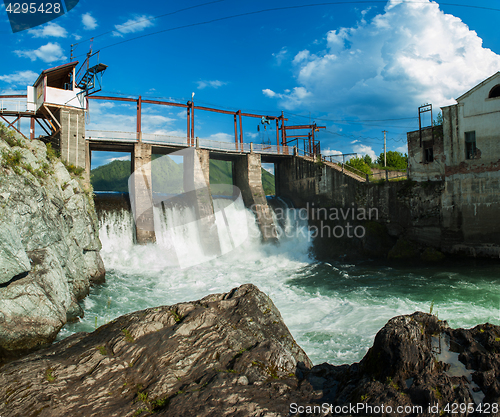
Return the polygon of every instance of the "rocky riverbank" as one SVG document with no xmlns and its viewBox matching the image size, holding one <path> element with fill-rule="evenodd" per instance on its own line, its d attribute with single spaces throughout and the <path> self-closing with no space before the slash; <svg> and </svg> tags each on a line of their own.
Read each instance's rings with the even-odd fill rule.
<svg viewBox="0 0 500 417">
<path fill-rule="evenodd" d="M 101 246 L 98 235 L 98 224 L 94 209 L 91 191 L 85 187 L 78 175 L 72 175 L 50 148 L 40 141 L 29 141 L 7 130 L 0 123 L 0 363 L 18 355 L 51 343 L 64 324 L 84 314 L 78 301 L 87 295 L 91 284 L 104 281 L 105 272 L 103 263 L 99 253 Z"/>
<path fill-rule="evenodd" d="M 147 309 L 120 317 L 90 333 L 78 333 L 50 347 L 3 366 L 0 370 L 0 416 L 5 417 L 24 415 L 51 416 L 144 416 L 152 414 L 167 416 L 267 416 L 388 415 L 399 416 L 476 415 L 470 412 L 446 413 L 446 404 L 468 404 L 476 410 L 480 403 L 493 412 L 488 415 L 498 415 L 500 363 L 500 327 L 486 324 L 470 330 L 452 329 L 432 315 L 420 313 L 392 318 L 377 335 L 373 346 L 360 363 L 340 366 L 325 364 L 313 366 L 305 353 L 296 343 L 283 322 L 280 314 L 270 299 L 253 285 L 246 284 L 227 293 L 210 295 L 198 301 Z"/>
</svg>

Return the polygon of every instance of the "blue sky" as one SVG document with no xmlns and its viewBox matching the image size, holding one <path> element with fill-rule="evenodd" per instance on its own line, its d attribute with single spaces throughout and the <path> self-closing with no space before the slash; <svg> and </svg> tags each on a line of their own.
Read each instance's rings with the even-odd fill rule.
<svg viewBox="0 0 500 417">
<path fill-rule="evenodd" d="M 0 94 L 22 91 L 34 82 L 40 71 L 70 61 L 70 44 L 76 44 L 75 54 L 81 62 L 90 45 L 89 38 L 94 36 L 93 50 L 101 50 L 100 60 L 109 66 L 104 76 L 102 94 L 164 99 L 186 103 L 195 92 L 195 104 L 278 116 L 283 109 L 289 124 L 302 124 L 314 121 L 328 128 L 319 133 L 323 151 L 378 155 L 383 149 L 383 129 L 388 131 L 388 149 L 405 151 L 406 132 L 418 129 L 417 106 L 431 102 L 435 109 L 453 103 L 454 99 L 500 69 L 500 41 L 497 24 L 500 14 L 498 0 L 453 0 L 454 5 L 425 1 L 347 2 L 343 4 L 315 5 L 313 1 L 301 0 L 208 1 L 160 2 L 105 1 L 81 0 L 77 6 L 65 15 L 33 29 L 13 34 L 3 6 L 0 17 L 1 49 Z M 135 129 L 135 106 L 113 102 L 92 101 L 87 129 L 130 131 Z M 143 132 L 185 136 L 186 122 L 182 109 L 148 105 L 143 107 Z M 217 140 L 234 141 L 232 117 L 197 111 L 195 136 Z M 275 139 L 275 131 L 257 132 L 258 119 L 244 119 L 245 142 Z M 108 161 L 113 155 L 96 155 L 92 166 Z M 277 9 L 221 20 L 215 19 L 264 10 Z M 201 6 L 160 17 L 155 17 L 196 5 Z"/>
</svg>

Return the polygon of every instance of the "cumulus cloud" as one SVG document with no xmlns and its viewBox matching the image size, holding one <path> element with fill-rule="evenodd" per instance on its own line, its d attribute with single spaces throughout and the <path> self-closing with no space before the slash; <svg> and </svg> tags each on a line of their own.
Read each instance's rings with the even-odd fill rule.
<svg viewBox="0 0 500 417">
<path fill-rule="evenodd" d="M 98 25 L 96 20 L 90 13 L 86 13 L 82 15 L 82 23 L 84 27 L 85 30 L 91 30 L 95 29 Z"/>
<path fill-rule="evenodd" d="M 13 85 L 32 85 L 39 75 L 33 71 L 29 70 L 23 71 L 18 71 L 12 74 L 4 75 L 0 76 L 0 80 Z"/>
<path fill-rule="evenodd" d="M 29 58 L 33 61 L 37 59 L 41 59 L 42 61 L 50 63 L 51 62 L 58 61 L 66 59 L 66 58 L 60 45 L 57 43 L 50 42 L 37 49 L 31 50 L 15 50 L 14 53 L 20 57 L 24 57 Z"/>
<path fill-rule="evenodd" d="M 134 33 L 142 31 L 147 28 L 155 25 L 152 20 L 153 16 L 140 15 L 128 20 L 124 23 L 120 25 L 115 25 L 116 30 L 113 34 L 113 36 L 122 36 L 125 34 Z"/>
<path fill-rule="evenodd" d="M 50 22 L 40 27 L 29 30 L 28 33 L 29 34 L 36 38 L 59 37 L 66 37 L 67 33 L 66 29 L 55 23 Z"/>
<path fill-rule="evenodd" d="M 322 111 L 335 111 L 341 106 L 344 113 L 358 116 L 379 115 L 382 108 L 393 115 L 406 114 L 425 102 L 433 103 L 435 107 L 453 103 L 454 99 L 500 69 L 500 56 L 482 46 L 482 39 L 457 17 L 442 12 L 436 2 L 401 3 L 396 0 L 390 0 L 382 13 L 368 21 L 362 20 L 355 27 L 333 29 L 326 34 L 326 49 L 315 54 L 306 49 L 297 53 L 293 61 L 298 85 L 291 93 L 280 94 L 267 89 L 262 92 L 269 97 L 281 99 L 281 103 L 285 108 L 292 109 L 300 106 Z"/>
<path fill-rule="evenodd" d="M 203 89 L 207 87 L 215 88 L 216 89 L 227 84 L 227 82 L 225 82 L 217 80 L 212 80 L 214 81 L 198 81 L 198 89 Z"/>
<path fill-rule="evenodd" d="M 372 160 L 374 160 L 378 157 L 373 149 L 369 146 L 360 144 L 361 145 L 355 145 L 353 148 L 353 152 L 360 154 L 361 156 L 368 155 L 369 155 Z"/>
</svg>

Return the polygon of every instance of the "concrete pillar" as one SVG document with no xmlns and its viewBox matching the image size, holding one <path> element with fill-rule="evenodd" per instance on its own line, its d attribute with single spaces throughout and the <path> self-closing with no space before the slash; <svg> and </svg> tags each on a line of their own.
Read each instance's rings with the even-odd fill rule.
<svg viewBox="0 0 500 417">
<path fill-rule="evenodd" d="M 184 156 L 183 167 L 184 171 L 183 175 L 184 185 L 184 196 L 191 207 L 195 208 L 197 222 L 201 245 L 206 256 L 221 256 L 221 249 L 214 211 L 209 179 L 210 162 L 209 151 L 202 149 L 191 148 Z"/>
<path fill-rule="evenodd" d="M 251 208 L 255 215 L 264 241 L 275 241 L 277 237 L 276 229 L 274 224 L 270 207 L 268 206 L 262 184 L 261 161 L 261 155 L 252 153 L 243 155 L 233 162 L 233 183 L 241 190 L 242 196 L 245 206 Z"/>
<path fill-rule="evenodd" d="M 91 158 L 90 143 L 87 141 L 85 141 L 85 182 L 89 187 L 90 185 L 91 165 Z"/>
<path fill-rule="evenodd" d="M 151 145 L 140 142 L 134 143 L 134 150 L 132 156 L 132 168 L 137 177 L 140 172 L 141 178 L 135 178 L 134 185 L 134 190 L 130 190 L 134 201 L 130 201 L 135 206 L 136 244 L 145 244 L 157 242 L 154 229 L 154 215 L 152 203 L 152 186 L 151 163 L 152 149 Z"/>
<path fill-rule="evenodd" d="M 61 127 L 59 134 L 59 138 L 61 157 L 66 163 L 86 169 L 86 152 L 85 129 L 85 111 L 81 109 L 64 107 L 59 109 L 57 117 Z"/>
</svg>

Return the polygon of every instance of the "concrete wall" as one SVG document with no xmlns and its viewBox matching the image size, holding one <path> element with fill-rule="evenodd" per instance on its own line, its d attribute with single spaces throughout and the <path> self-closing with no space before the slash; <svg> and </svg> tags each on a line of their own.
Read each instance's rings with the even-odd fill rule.
<svg viewBox="0 0 500 417">
<path fill-rule="evenodd" d="M 277 239 L 277 235 L 270 207 L 268 206 L 262 183 L 261 154 L 250 153 L 242 156 L 233 161 L 233 184 L 240 189 L 245 206 L 251 208 L 255 215 L 264 241 L 273 241 Z"/>
<path fill-rule="evenodd" d="M 368 211 L 376 209 L 371 219 L 385 226 L 389 235 L 396 238 L 403 238 L 450 253 L 463 253 L 475 256 L 499 257 L 500 251 L 500 223 L 498 219 L 500 212 L 497 201 L 500 195 L 500 180 L 490 173 L 479 174 L 472 179 L 457 181 L 440 181 L 424 182 L 406 181 L 377 184 L 360 182 L 328 166 L 319 164 L 299 158 L 292 158 L 276 164 L 277 180 L 279 184 L 280 196 L 290 198 L 297 208 L 307 208 L 311 220 L 313 211 L 320 207 L 343 210 L 351 209 L 357 212 L 361 209 Z M 332 224 L 346 225 L 347 220 L 341 219 Z"/>
<path fill-rule="evenodd" d="M 482 255 L 499 256 L 500 234 L 500 223 L 498 219 L 500 215 L 500 98 L 487 98 L 491 89 L 500 83 L 500 74 L 487 80 L 472 90 L 457 99 L 458 104 L 442 108 L 443 113 L 444 147 L 447 158 L 445 170 L 445 179 L 446 185 L 443 197 L 442 209 L 443 225 L 453 236 L 448 250 L 456 252 L 464 252 L 474 255 Z M 475 132 L 477 150 L 474 159 L 466 159 L 465 132 Z"/>
<path fill-rule="evenodd" d="M 152 185 L 151 164 L 152 149 L 151 145 L 139 142 L 134 145 L 134 150 L 132 156 L 132 171 L 136 176 L 134 183 L 134 192 L 131 198 L 131 203 L 134 208 L 135 221 L 136 227 L 136 243 L 141 244 L 154 243 L 156 240 L 154 229 L 154 215 L 152 203 Z"/>
<path fill-rule="evenodd" d="M 408 164 L 410 179 L 414 181 L 442 181 L 445 173 L 446 158 L 444 150 L 443 134 L 443 130 L 442 126 L 433 127 L 422 129 L 422 147 L 420 144 L 420 131 L 407 132 L 408 150 Z M 424 148 L 432 145 L 434 159 L 433 162 L 426 162 L 424 159 Z M 434 130 L 434 139 L 433 137 Z"/>
<path fill-rule="evenodd" d="M 221 250 L 217 226 L 215 227 L 216 221 L 210 187 L 209 178 L 210 159 L 208 150 L 191 148 L 186 150 L 183 163 L 184 172 L 183 176 L 184 182 L 184 191 L 183 198 L 195 209 L 201 246 L 205 255 L 210 256 L 221 256 Z"/>
<path fill-rule="evenodd" d="M 85 128 L 85 114 L 84 110 L 71 108 L 60 108 L 58 112 L 58 120 L 61 125 L 61 129 L 59 134 L 61 158 L 66 161 L 66 162 L 75 166 L 85 168 L 86 164 L 86 151 Z"/>
</svg>

